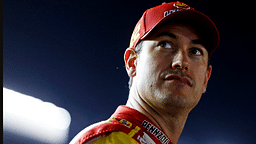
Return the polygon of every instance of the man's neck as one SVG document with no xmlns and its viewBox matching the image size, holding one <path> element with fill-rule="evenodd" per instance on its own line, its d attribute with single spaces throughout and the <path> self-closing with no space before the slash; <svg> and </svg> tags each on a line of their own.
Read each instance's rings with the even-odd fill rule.
<svg viewBox="0 0 256 144">
<path fill-rule="evenodd" d="M 131 90 L 129 96 L 126 106 L 130 107 L 137 110 L 143 114 L 147 117 L 165 132 L 165 134 L 169 137 L 172 142 L 172 143 L 176 144 L 180 136 L 185 124 L 189 112 L 187 111 L 179 111 L 171 114 L 169 110 L 168 113 L 160 110 L 160 111 L 157 110 L 153 108 L 143 100 L 140 96 L 137 91 L 133 90 Z"/>
</svg>

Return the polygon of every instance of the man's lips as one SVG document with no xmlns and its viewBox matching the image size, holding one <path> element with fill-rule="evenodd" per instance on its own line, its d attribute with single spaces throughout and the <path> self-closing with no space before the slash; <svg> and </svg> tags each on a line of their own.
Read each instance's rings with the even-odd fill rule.
<svg viewBox="0 0 256 144">
<path fill-rule="evenodd" d="M 174 74 L 169 74 L 171 75 L 166 75 L 164 79 L 165 80 L 176 80 L 188 85 L 189 86 L 191 87 L 192 86 L 192 82 L 186 77 L 182 77 L 178 75 Z"/>
</svg>

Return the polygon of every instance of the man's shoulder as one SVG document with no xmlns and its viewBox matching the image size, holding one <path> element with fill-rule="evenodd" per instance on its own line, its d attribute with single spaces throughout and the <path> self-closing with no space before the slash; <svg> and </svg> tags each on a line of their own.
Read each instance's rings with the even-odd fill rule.
<svg viewBox="0 0 256 144">
<path fill-rule="evenodd" d="M 88 131 L 95 130 L 95 127 L 98 126 L 99 126 L 105 123 L 105 121 L 100 121 L 102 122 L 95 123 L 85 128 L 81 131 L 74 137 L 70 143 L 71 144 L 77 144 L 81 142 L 82 144 L 84 139 L 84 142 L 88 136 L 89 138 L 90 133 L 88 133 Z"/>
<path fill-rule="evenodd" d="M 129 127 L 126 126 L 115 119 L 113 118 L 111 118 L 111 119 L 93 124 L 88 127 L 84 129 L 76 135 L 70 143 L 71 144 L 79 144 L 90 143 L 94 141 L 110 140 L 114 138 L 115 137 L 122 137 L 125 139 L 127 135 L 130 131 Z"/>
<path fill-rule="evenodd" d="M 115 112 L 108 120 L 97 123 L 90 126 L 81 131 L 70 143 L 71 144 L 111 144 L 137 144 L 141 143 L 162 144 L 166 144 L 171 143 L 168 137 L 149 119 L 139 112 L 131 108 L 124 106 L 119 106 Z"/>
</svg>

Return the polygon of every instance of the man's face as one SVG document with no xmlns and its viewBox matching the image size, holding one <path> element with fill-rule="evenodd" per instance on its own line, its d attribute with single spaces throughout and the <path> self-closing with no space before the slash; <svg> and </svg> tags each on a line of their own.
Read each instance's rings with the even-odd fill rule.
<svg viewBox="0 0 256 144">
<path fill-rule="evenodd" d="M 199 101 L 202 95 L 206 90 L 207 83 L 210 76 L 212 67 L 208 65 L 208 53 L 202 43 L 202 41 L 193 28 L 187 25 L 179 24 L 167 23 L 155 29 L 143 42 L 141 51 L 136 61 L 136 74 L 133 78 L 133 86 L 135 86 L 141 98 L 152 107 L 164 109 L 172 107 L 192 109 Z"/>
</svg>

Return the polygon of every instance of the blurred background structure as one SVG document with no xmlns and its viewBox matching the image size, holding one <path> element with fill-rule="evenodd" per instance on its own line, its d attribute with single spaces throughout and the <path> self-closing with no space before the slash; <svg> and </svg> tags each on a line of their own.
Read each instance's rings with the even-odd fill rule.
<svg viewBox="0 0 256 144">
<path fill-rule="evenodd" d="M 3 129 L 5 133 L 13 134 L 18 135 L 44 143 L 60 144 L 67 143 L 68 137 L 69 127 L 71 120 L 70 114 L 67 110 L 58 107 L 53 104 L 48 102 L 44 102 L 38 99 L 31 96 L 24 95 L 14 91 L 4 88 L 3 89 Z"/>
<path fill-rule="evenodd" d="M 123 55 L 125 50 L 129 45 L 130 37 L 135 25 L 145 10 L 168 1 L 152 0 L 105 1 L 101 0 L 96 1 L 74 0 L 3 0 L 3 85 L 4 89 L 3 144 L 30 143 L 62 143 L 67 144 L 79 131 L 93 123 L 107 119 L 114 112 L 118 105 L 125 105 L 129 93 L 128 78 L 124 66 Z M 178 144 L 256 144 L 256 138 L 256 116 L 255 65 L 256 61 L 255 56 L 256 52 L 255 43 L 255 16 L 254 3 L 241 1 L 201 0 L 184 0 L 185 3 L 209 16 L 215 23 L 219 30 L 221 39 L 219 47 L 213 54 L 211 61 L 213 72 L 206 91 L 197 107 L 190 114 Z M 62 123 L 53 123 L 43 126 L 46 121 L 51 122 L 64 119 L 68 121 Z M 21 115 L 12 116 L 7 109 L 11 109 Z M 35 116 L 31 119 L 39 117 L 42 120 L 27 120 L 30 114 Z M 18 94 L 20 98 L 6 94 L 5 91 Z M 51 135 L 46 131 L 55 131 L 62 136 Z M 54 110 L 42 111 L 48 108 L 53 108 Z M 39 128 L 46 128 L 35 133 Z M 24 97 L 25 101 L 18 99 Z M 28 100 L 33 103 L 27 104 Z"/>
</svg>

